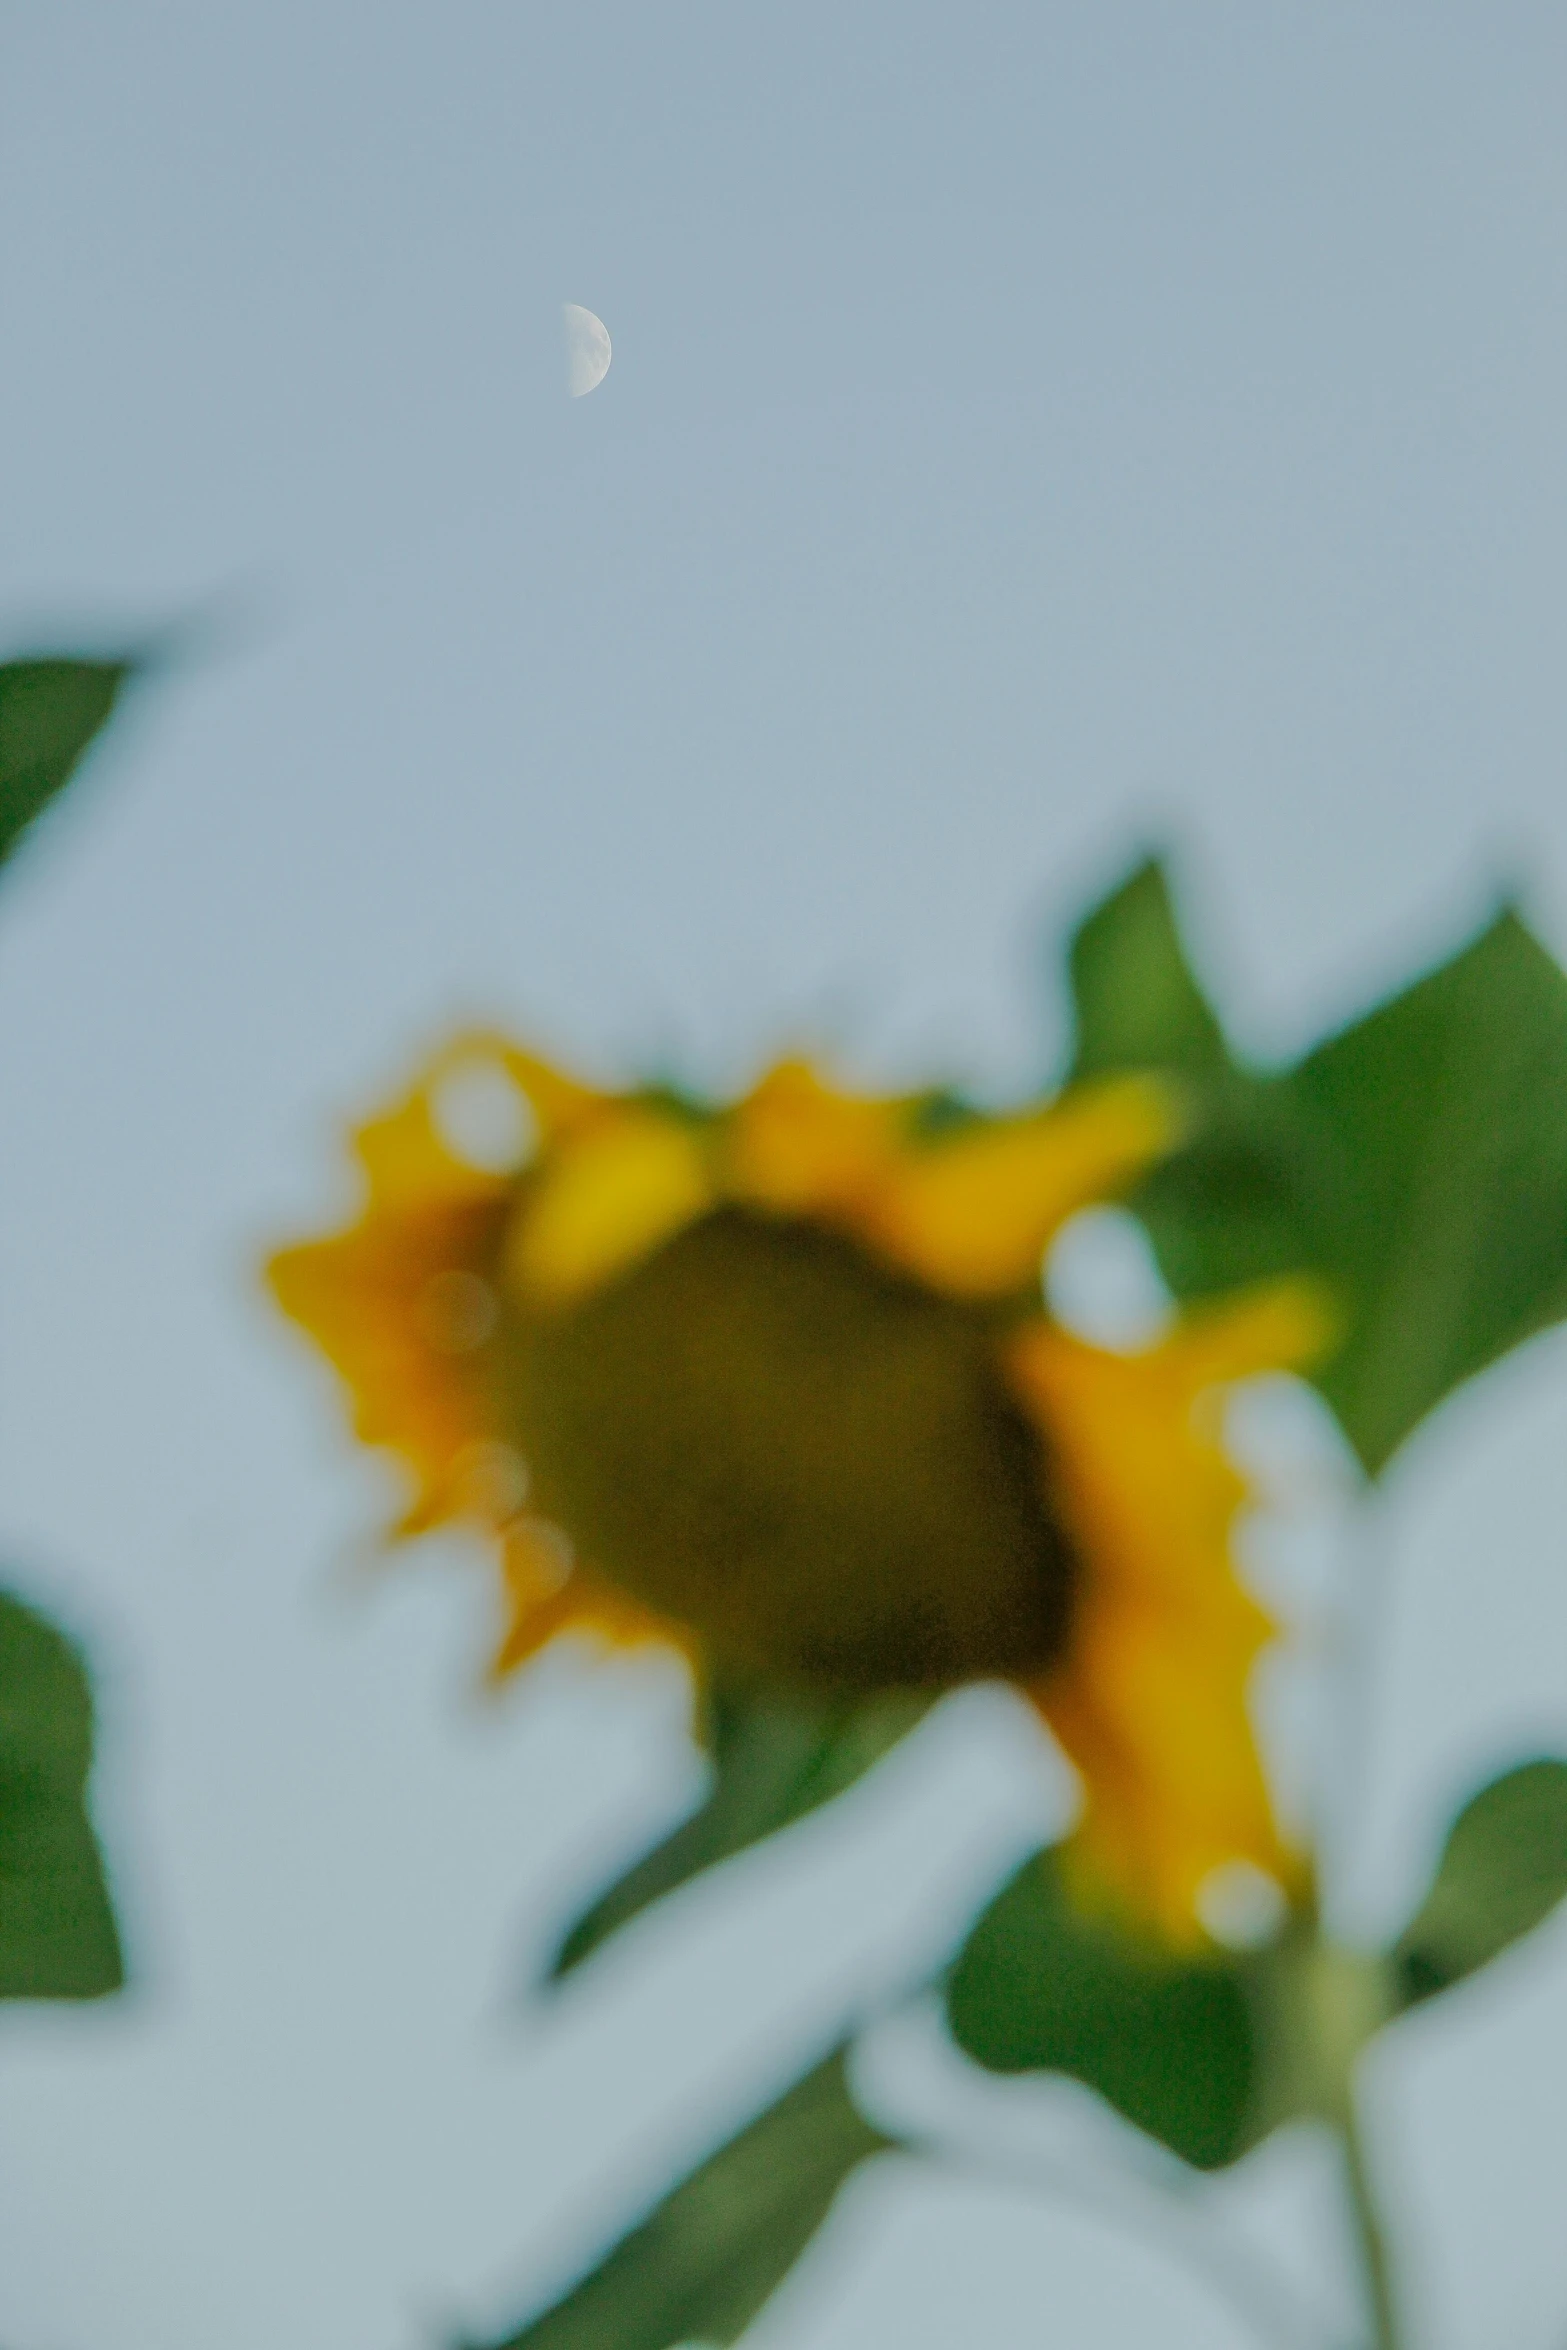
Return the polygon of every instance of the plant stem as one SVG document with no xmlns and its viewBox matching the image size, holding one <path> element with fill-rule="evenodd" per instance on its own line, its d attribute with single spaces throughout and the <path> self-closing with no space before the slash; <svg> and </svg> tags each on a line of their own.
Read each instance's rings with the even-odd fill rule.
<svg viewBox="0 0 1567 2350">
<path fill-rule="evenodd" d="M 1349 2194 L 1357 2244 L 1361 2260 L 1370 2325 L 1369 2350 L 1400 2350 L 1401 2337 L 1393 2294 L 1389 2254 L 1366 2161 L 1365 2148 L 1351 2101 L 1346 2100 L 1342 2129 Z"/>
</svg>

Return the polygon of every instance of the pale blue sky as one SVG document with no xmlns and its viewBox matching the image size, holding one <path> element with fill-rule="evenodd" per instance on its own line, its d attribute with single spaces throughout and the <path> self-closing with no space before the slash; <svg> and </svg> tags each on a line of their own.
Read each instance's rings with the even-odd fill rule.
<svg viewBox="0 0 1567 2350">
<path fill-rule="evenodd" d="M 323 1385 L 257 1302 L 258 1248 L 342 1202 L 333 1131 L 454 1014 L 497 1015 L 597 1068 L 738 1073 L 786 1033 L 831 1038 L 857 1069 L 1022 1082 L 1061 1034 L 1038 938 L 1151 832 L 1176 838 L 1241 1030 L 1260 1043 L 1302 1036 L 1518 882 L 1546 936 L 1567 947 L 1567 152 L 1561 133 L 1567 22 L 1549 5 L 605 5 L 278 1 L 264 9 L 0 0 L 0 637 L 118 634 L 219 599 L 228 646 L 143 696 L 78 808 L 36 840 L 0 911 L 0 1523 L 19 1578 L 93 1636 L 105 1671 L 105 1817 L 140 1987 L 117 2009 L 0 2020 L 0 2339 L 34 2350 L 408 2350 L 515 2310 L 636 2199 L 677 2127 L 688 2146 L 894 1959 L 908 1920 L 936 1947 L 956 1894 L 1000 1867 L 1049 1797 L 1036 1752 L 1010 1715 L 967 1704 L 835 1833 L 802 1839 L 787 1870 L 603 1972 L 547 2031 L 517 2013 L 513 1988 L 575 1887 L 683 1785 L 671 1684 L 555 1658 L 497 1709 L 468 1702 L 487 1627 L 483 1577 L 437 1561 L 362 1597 L 344 1560 L 383 1492 L 340 1446 Z M 1394 1575 L 1391 1706 L 1360 1872 L 1388 1908 L 1471 1767 L 1567 1728 L 1567 1352 L 1549 1341 L 1430 1431 L 1398 1474 L 1375 1539 Z M 1433 2346 L 1543 2350 L 1567 2327 L 1567 1941 L 1560 1933 L 1387 2052 L 1376 2119 L 1415 2175 Z M 836 2276 L 766 2321 L 773 2350 L 1143 2342 L 1244 2343 L 1176 2267 L 1020 2196 L 886 2175 L 857 2195 Z M 1331 2270 L 1324 2181 L 1309 2147 L 1274 2149 L 1232 2199 Z M 602 314 L 616 360 L 589 400 L 563 394 L 560 302 Z M 1075 2102 L 1006 2097 L 1015 2138 L 1077 2130 Z"/>
</svg>

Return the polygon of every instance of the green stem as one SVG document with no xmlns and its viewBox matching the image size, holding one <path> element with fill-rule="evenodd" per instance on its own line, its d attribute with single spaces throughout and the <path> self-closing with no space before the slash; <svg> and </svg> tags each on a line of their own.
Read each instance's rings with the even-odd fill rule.
<svg viewBox="0 0 1567 2350">
<path fill-rule="evenodd" d="M 1362 2268 L 1367 2312 L 1366 2350 L 1400 2350 L 1401 2341 L 1389 2253 L 1359 2127 L 1354 2076 L 1365 2049 L 1395 2011 L 1391 1973 L 1386 1960 L 1321 1938 L 1315 1917 L 1303 1916 L 1288 1936 L 1267 1953 L 1252 1980 L 1264 2085 L 1255 2121 L 1263 2133 L 1285 2120 L 1310 2115 L 1330 2124 L 1341 2139 L 1351 2214 Z"/>
<path fill-rule="evenodd" d="M 1347 2099 L 1342 2128 L 1351 2208 L 1362 2266 L 1370 2321 L 1370 2350 L 1400 2350 L 1401 2337 L 1392 2287 L 1391 2266 L 1386 2240 L 1366 2161 L 1365 2148 L 1352 2105 Z"/>
</svg>

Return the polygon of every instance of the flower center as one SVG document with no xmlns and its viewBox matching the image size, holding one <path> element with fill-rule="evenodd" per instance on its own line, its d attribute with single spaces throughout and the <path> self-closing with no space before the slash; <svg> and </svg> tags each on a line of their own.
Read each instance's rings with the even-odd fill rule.
<svg viewBox="0 0 1567 2350">
<path fill-rule="evenodd" d="M 697 1629 L 722 1663 L 863 1688 L 934 1684 L 1047 1666 L 1063 1645 L 1074 1578 L 1071 1550 L 1048 1505 L 1049 1468 L 1040 1439 L 1010 1398 L 997 1363 L 997 1324 L 978 1308 L 938 1296 L 883 1269 L 852 1242 L 817 1227 L 725 1207 L 690 1226 L 612 1285 L 560 1316 L 508 1313 L 503 1343 L 510 1411 L 532 1470 L 534 1498 L 596 1565 L 635 1597 Z"/>
</svg>

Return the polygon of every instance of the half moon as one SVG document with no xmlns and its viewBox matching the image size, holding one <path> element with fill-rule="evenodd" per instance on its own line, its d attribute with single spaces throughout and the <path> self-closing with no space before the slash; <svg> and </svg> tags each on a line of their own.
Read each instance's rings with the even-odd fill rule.
<svg viewBox="0 0 1567 2350">
<path fill-rule="evenodd" d="M 610 337 L 602 321 L 588 309 L 568 301 L 562 308 L 568 368 L 568 386 L 571 397 L 580 397 L 592 391 L 602 380 L 609 368 L 612 354 Z"/>
</svg>

